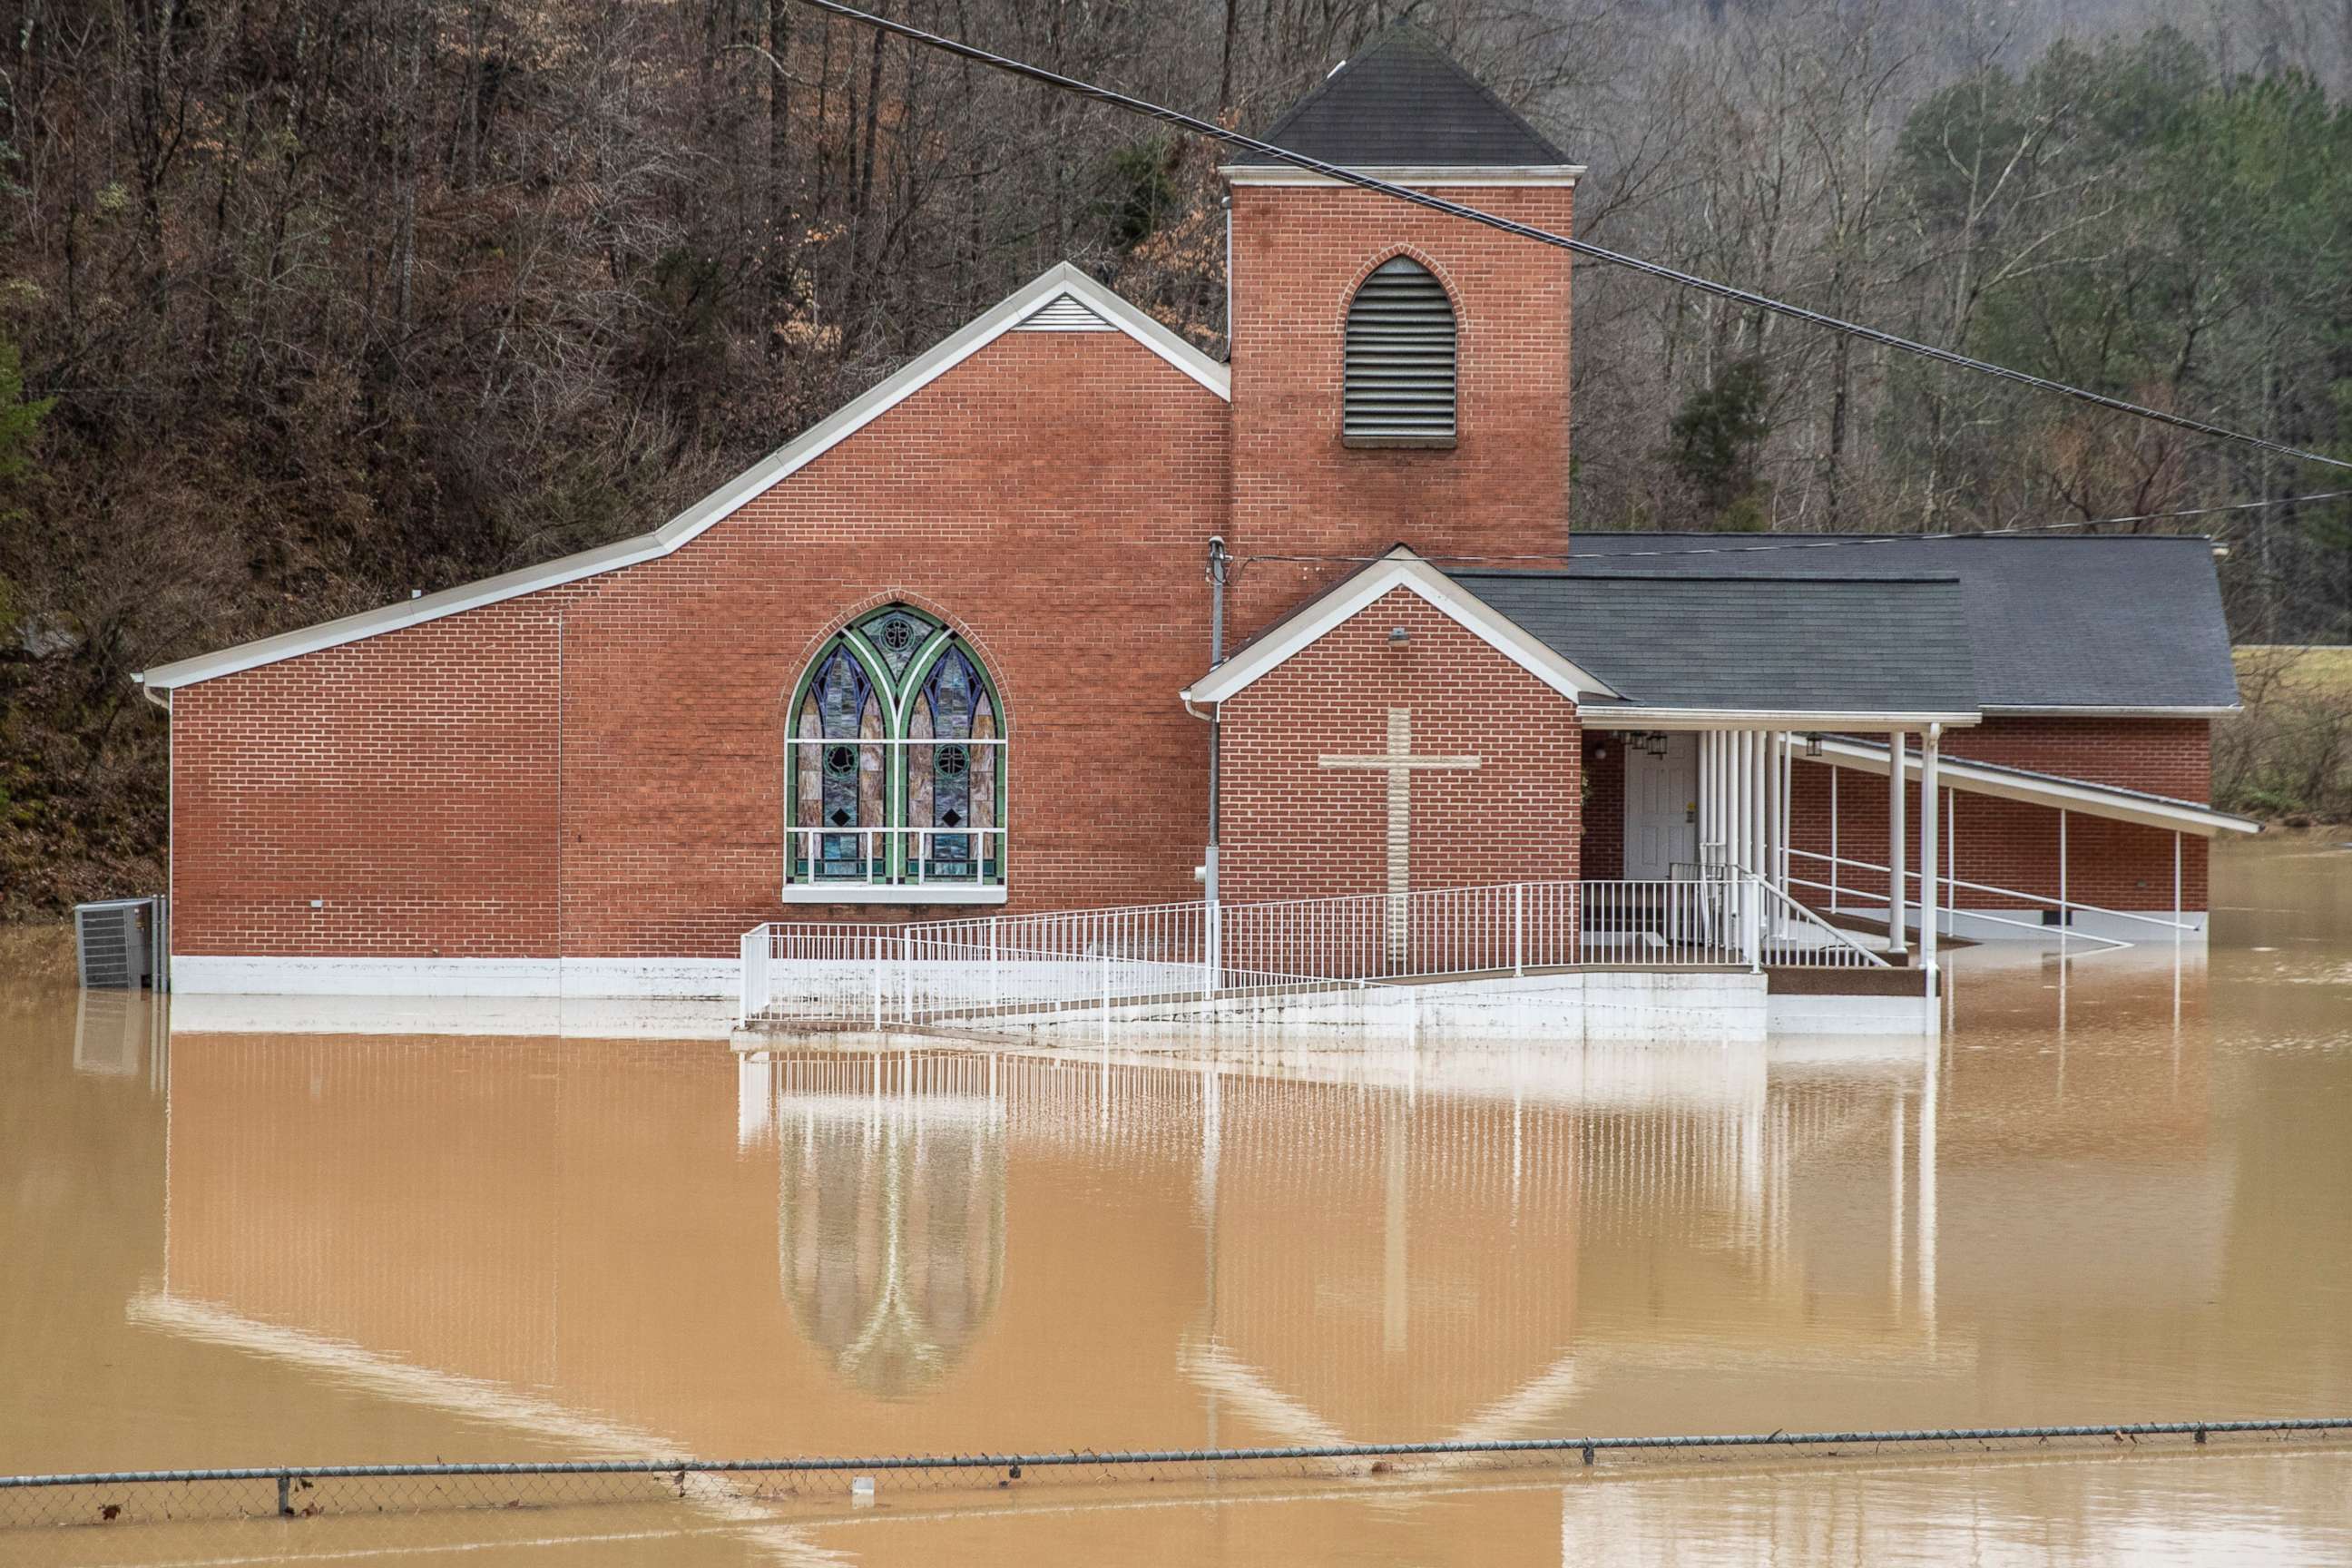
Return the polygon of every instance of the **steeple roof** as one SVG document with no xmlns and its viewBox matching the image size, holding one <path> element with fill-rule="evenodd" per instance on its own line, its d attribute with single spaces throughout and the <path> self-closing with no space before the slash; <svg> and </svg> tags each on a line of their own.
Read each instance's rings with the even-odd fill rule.
<svg viewBox="0 0 2352 1568">
<path fill-rule="evenodd" d="M 1356 168 L 1569 166 L 1570 161 L 1418 27 L 1400 23 L 1377 37 L 1277 120 L 1259 139 L 1326 162 Z M 1281 160 L 1253 153 L 1236 159 L 1239 166 L 1281 166 Z"/>
</svg>

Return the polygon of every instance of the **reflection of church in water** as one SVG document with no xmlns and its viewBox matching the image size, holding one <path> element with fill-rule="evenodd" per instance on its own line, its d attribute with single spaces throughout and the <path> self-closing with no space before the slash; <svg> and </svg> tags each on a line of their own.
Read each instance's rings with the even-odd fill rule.
<svg viewBox="0 0 2352 1568">
<path fill-rule="evenodd" d="M 779 1180 L 777 1237 L 779 1283 L 800 1327 L 843 1376 L 865 1390 L 887 1396 L 913 1393 L 935 1382 L 953 1365 L 992 1312 L 1003 1281 L 1007 1197 L 1003 1102 L 968 1084 L 980 1064 L 967 1058 L 937 1064 L 942 1070 L 911 1107 L 899 1096 L 877 1097 L 859 1079 L 866 1064 L 837 1058 L 807 1062 L 794 1082 L 760 1108 L 776 1142 Z"/>
<path fill-rule="evenodd" d="M 708 1047 L 614 1042 L 179 1035 L 172 1044 L 165 1258 L 160 1286 L 131 1304 L 134 1321 L 304 1364 L 402 1400 L 560 1433 L 610 1451 L 683 1447 L 708 1453 L 1538 1436 L 1622 1423 L 1683 1384 L 1694 1335 L 1724 1364 L 1841 1369 L 1874 1358 L 1965 1373 L 1978 1342 L 1948 1308 L 2034 1242 L 2030 1205 L 1997 1237 L 1945 1224 L 1939 1190 L 2031 1188 L 2043 1152 L 2012 1149 L 1948 1104 L 1934 1048 L 1639 1047 L 1209 1058 L 970 1052 L 773 1052 L 716 1063 Z M 2199 1153 L 2203 1074 L 2194 1062 L 2169 1096 L 2077 1076 L 2085 1136 L 2117 1135 L 2122 1107 L 2179 1155 L 2132 1178 L 2165 1196 L 2167 1242 L 2178 1255 L 2223 1229 Z M 2068 1267 L 2096 1283 L 2097 1248 L 2071 1250 Z"/>
</svg>

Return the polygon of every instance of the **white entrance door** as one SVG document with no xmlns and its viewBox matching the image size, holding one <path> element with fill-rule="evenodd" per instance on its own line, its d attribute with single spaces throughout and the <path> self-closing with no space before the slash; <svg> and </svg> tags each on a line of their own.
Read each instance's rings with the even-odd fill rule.
<svg viewBox="0 0 2352 1568">
<path fill-rule="evenodd" d="M 1624 878 L 1629 880 L 1667 880 L 1675 864 L 1697 860 L 1697 737 L 1685 733 L 1668 736 L 1664 755 L 1654 755 L 1643 742 L 1627 740 L 1625 756 Z"/>
</svg>

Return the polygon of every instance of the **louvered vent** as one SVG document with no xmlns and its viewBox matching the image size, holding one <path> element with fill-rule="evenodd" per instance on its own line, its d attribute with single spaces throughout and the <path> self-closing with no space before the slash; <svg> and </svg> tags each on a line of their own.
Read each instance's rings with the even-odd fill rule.
<svg viewBox="0 0 2352 1568">
<path fill-rule="evenodd" d="M 1402 256 L 1384 263 L 1367 278 L 1352 301 L 1347 321 L 1344 374 L 1344 437 L 1353 445 L 1449 445 L 1455 437 L 1456 374 L 1456 327 L 1451 303 L 1442 285 L 1426 268 Z"/>
<path fill-rule="evenodd" d="M 1079 331 L 1114 330 L 1108 322 L 1074 297 L 1064 293 L 1020 323 L 1016 330 L 1030 331 Z"/>
</svg>

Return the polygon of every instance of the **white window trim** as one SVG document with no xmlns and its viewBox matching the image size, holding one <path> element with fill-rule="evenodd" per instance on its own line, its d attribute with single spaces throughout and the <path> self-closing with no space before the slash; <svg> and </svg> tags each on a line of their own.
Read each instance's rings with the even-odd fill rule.
<svg viewBox="0 0 2352 1568">
<path fill-rule="evenodd" d="M 848 886 L 787 882 L 781 890 L 780 901 L 788 905 L 883 905 L 905 907 L 932 905 L 993 905 L 1007 902 L 1007 889 L 1003 883 L 981 886 L 943 884 L 859 885 Z"/>
</svg>

